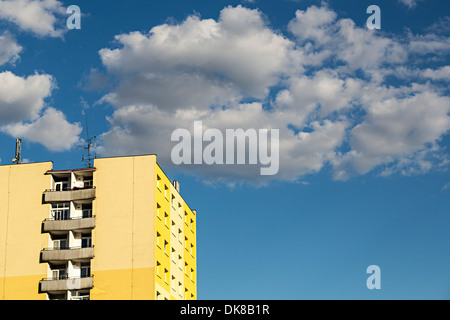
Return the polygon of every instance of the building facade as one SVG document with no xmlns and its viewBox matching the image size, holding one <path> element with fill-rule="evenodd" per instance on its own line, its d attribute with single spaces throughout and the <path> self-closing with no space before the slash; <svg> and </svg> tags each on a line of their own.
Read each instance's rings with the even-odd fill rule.
<svg viewBox="0 0 450 320">
<path fill-rule="evenodd" d="M 93 167 L 73 170 L 53 170 L 52 162 L 9 165 L 0 166 L 0 299 L 58 299 L 71 300 L 90 299 L 94 300 L 197 299 L 196 230 L 196 210 L 191 210 L 180 194 L 180 184 L 176 181 L 171 182 L 156 161 L 155 155 L 95 159 Z"/>
</svg>

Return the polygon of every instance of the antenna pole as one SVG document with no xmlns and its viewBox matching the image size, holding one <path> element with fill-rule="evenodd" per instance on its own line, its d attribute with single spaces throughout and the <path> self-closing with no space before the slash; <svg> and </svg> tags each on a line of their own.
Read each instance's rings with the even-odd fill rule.
<svg viewBox="0 0 450 320">
<path fill-rule="evenodd" d="M 13 163 L 20 164 L 21 162 L 21 141 L 23 141 L 19 138 L 17 139 L 16 140 L 16 146 L 15 153 L 15 157 L 12 161 Z"/>
<path fill-rule="evenodd" d="M 88 127 L 88 123 L 86 114 L 83 115 L 85 115 L 86 129 L 86 145 L 82 146 L 78 146 L 83 149 L 87 150 L 88 156 L 87 160 L 84 156 L 83 154 L 82 159 L 82 161 L 87 163 L 88 167 L 91 168 L 93 167 L 93 161 L 96 156 L 95 154 L 94 159 L 91 155 L 91 150 L 94 145 L 95 147 L 94 139 L 95 141 L 96 137 L 97 136 L 89 137 Z"/>
</svg>

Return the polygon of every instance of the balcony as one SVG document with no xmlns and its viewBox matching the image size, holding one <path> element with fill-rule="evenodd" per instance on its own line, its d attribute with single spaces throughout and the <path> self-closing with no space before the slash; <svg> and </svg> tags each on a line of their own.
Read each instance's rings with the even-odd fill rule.
<svg viewBox="0 0 450 320">
<path fill-rule="evenodd" d="M 81 277 L 69 278 L 65 277 L 59 278 L 52 278 L 42 279 L 40 282 L 40 292 L 54 292 L 72 290 L 89 289 L 93 288 L 93 276 L 88 277 Z"/>
<path fill-rule="evenodd" d="M 81 200 L 88 200 L 95 199 L 95 187 L 91 187 L 87 188 L 80 188 L 64 190 L 65 191 L 48 190 L 44 191 L 44 202 L 65 202 Z"/>
<path fill-rule="evenodd" d="M 64 220 L 60 220 L 48 219 L 44 220 L 43 225 L 43 229 L 42 227 L 43 232 L 62 231 L 72 231 L 89 230 L 95 228 L 95 217 L 89 217 L 87 218 L 75 218 Z"/>
<path fill-rule="evenodd" d="M 91 259 L 94 257 L 94 246 L 90 247 L 75 247 L 63 249 L 45 249 L 41 251 L 41 262 L 56 262 L 72 260 L 73 261 L 77 261 Z"/>
</svg>

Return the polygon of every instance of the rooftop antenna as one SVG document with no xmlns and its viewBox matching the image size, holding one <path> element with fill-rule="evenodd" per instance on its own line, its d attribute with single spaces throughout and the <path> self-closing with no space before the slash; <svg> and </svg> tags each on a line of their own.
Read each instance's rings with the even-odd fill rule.
<svg viewBox="0 0 450 320">
<path fill-rule="evenodd" d="M 88 127 L 88 123 L 87 118 L 85 113 L 83 111 L 84 117 L 85 115 L 86 129 L 86 138 L 85 145 L 78 146 L 83 149 L 87 150 L 88 156 L 86 159 L 83 153 L 82 157 L 82 161 L 86 163 L 87 163 L 88 167 L 91 168 L 93 167 L 93 161 L 96 157 L 96 154 L 92 155 L 92 149 L 95 145 L 94 140 L 95 142 L 96 136 L 90 137 L 89 136 Z"/>
<path fill-rule="evenodd" d="M 15 153 L 15 157 L 12 161 L 13 163 L 20 164 L 21 162 L 21 144 L 22 140 L 19 138 L 17 139 L 16 140 L 16 146 Z"/>
</svg>

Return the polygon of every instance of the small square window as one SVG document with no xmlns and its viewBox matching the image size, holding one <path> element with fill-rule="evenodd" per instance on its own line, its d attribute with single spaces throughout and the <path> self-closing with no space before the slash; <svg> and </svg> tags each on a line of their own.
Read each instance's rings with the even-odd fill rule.
<svg viewBox="0 0 450 320">
<path fill-rule="evenodd" d="M 159 248 L 160 246 L 160 242 L 161 236 L 157 231 L 156 239 L 156 243 Z"/>
<path fill-rule="evenodd" d="M 164 187 L 164 195 L 166 199 L 168 199 L 168 195 L 169 191 L 168 193 L 168 188 L 165 184 Z"/>
</svg>

